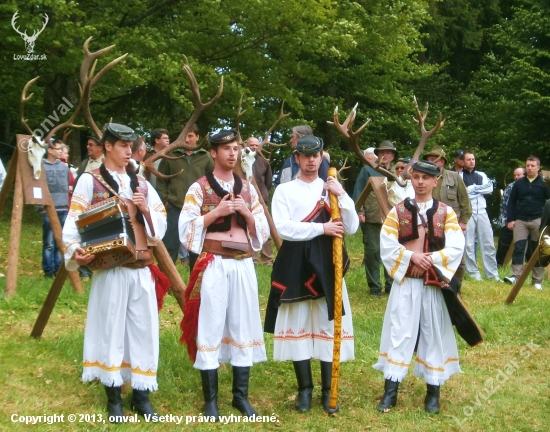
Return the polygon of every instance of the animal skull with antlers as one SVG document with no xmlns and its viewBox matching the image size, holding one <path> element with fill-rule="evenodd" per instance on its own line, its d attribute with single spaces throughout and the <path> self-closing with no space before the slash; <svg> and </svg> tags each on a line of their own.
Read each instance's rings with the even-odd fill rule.
<svg viewBox="0 0 550 432">
<path fill-rule="evenodd" d="M 16 21 L 18 17 L 18 11 L 16 11 L 13 16 L 11 21 L 13 29 L 19 34 L 20 34 L 24 41 L 27 53 L 30 54 L 34 51 L 34 45 L 37 38 L 45 28 L 49 20 L 48 14 L 44 13 L 44 21 L 42 29 L 38 30 L 35 30 L 31 36 L 27 35 L 27 29 L 25 32 L 21 32 L 17 26 L 16 28 Z"/>
<path fill-rule="evenodd" d="M 34 178 L 38 180 L 40 178 L 42 171 L 42 161 L 46 151 L 46 144 L 37 137 L 33 137 L 25 142 L 22 147 L 27 153 L 29 162 L 33 170 L 33 174 Z"/>
<path fill-rule="evenodd" d="M 421 139 L 415 152 L 411 160 L 406 167 L 403 173 L 403 177 L 397 175 L 375 163 L 375 165 L 369 161 L 359 147 L 358 138 L 361 132 L 367 127 L 371 120 L 369 119 L 357 130 L 353 132 L 353 125 L 356 115 L 357 103 L 352 109 L 343 124 L 340 124 L 338 114 L 338 107 L 335 108 L 333 116 L 334 122 L 327 122 L 336 128 L 349 144 L 354 153 L 367 165 L 386 177 L 386 187 L 388 191 L 388 196 L 390 200 L 390 204 L 395 205 L 407 196 L 414 196 L 414 192 L 410 184 L 406 179 L 409 169 L 419 158 L 428 139 L 440 129 L 444 125 L 445 119 L 443 120 L 440 112 L 437 124 L 429 132 L 425 128 L 425 122 L 428 112 L 428 103 L 426 103 L 424 111 L 420 111 L 416 97 L 414 97 L 414 105 L 417 116 L 414 120 L 419 126 L 421 134 Z M 358 202 L 356 206 L 363 204 Z"/>
<path fill-rule="evenodd" d="M 36 179 L 40 178 L 42 161 L 47 144 L 57 131 L 67 128 L 80 128 L 84 125 L 74 125 L 74 121 L 82 109 L 83 115 L 97 137 L 101 139 L 101 132 L 93 120 L 91 114 L 89 105 L 92 89 L 103 75 L 128 54 L 125 54 L 112 61 L 94 76 L 95 68 L 97 64 L 97 59 L 102 55 L 112 49 L 115 45 L 110 46 L 93 53 L 89 51 L 88 46 L 92 36 L 84 42 L 84 58 L 80 72 L 80 100 L 78 105 L 69 119 L 51 129 L 43 140 L 37 137 L 29 126 L 24 116 L 24 112 L 25 104 L 32 98 L 33 94 L 26 96 L 28 89 L 39 77 L 30 80 L 25 86 L 22 93 L 20 104 L 20 116 L 22 124 L 28 131 L 32 137 L 29 141 L 21 144 L 21 150 L 27 151 L 29 162 L 33 168 L 33 174 Z"/>
</svg>

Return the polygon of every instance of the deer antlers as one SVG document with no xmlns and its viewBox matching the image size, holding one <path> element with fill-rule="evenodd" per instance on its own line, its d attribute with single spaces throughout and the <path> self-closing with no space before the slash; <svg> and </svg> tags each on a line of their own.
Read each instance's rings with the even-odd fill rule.
<svg viewBox="0 0 550 432">
<path fill-rule="evenodd" d="M 194 103 L 195 108 L 190 118 L 176 140 L 169 145 L 146 160 L 142 164 L 146 170 L 158 177 L 164 179 L 168 179 L 179 175 L 181 172 L 171 175 L 165 175 L 161 173 L 154 167 L 153 163 L 161 158 L 169 159 L 174 157 L 167 156 L 167 154 L 181 148 L 182 149 L 194 151 L 202 147 L 206 141 L 206 136 L 197 147 L 190 146 L 185 143 L 185 138 L 191 129 L 192 125 L 197 121 L 203 111 L 211 106 L 220 98 L 223 91 L 223 76 L 221 77 L 219 89 L 215 96 L 209 101 L 204 104 L 201 100 L 199 87 L 186 56 L 184 56 L 184 69 L 188 77 L 193 95 Z"/>
<path fill-rule="evenodd" d="M 38 76 L 28 81 L 26 85 L 25 85 L 21 95 L 19 112 L 22 125 L 26 128 L 29 133 L 41 147 L 46 147 L 46 143 L 42 144 L 39 139 L 38 141 L 34 136 L 34 132 L 29 126 L 25 118 L 24 113 L 25 104 L 33 97 L 34 93 L 32 93 L 28 96 L 25 96 L 30 86 L 40 78 Z"/>
<path fill-rule="evenodd" d="M 96 66 L 99 57 L 110 51 L 115 45 L 110 46 L 99 50 L 93 53 L 89 52 L 89 44 L 93 37 L 89 37 L 84 43 L 84 59 L 81 66 L 80 73 L 80 81 L 79 86 L 81 98 L 81 102 L 83 102 L 83 115 L 88 125 L 96 136 L 101 139 L 102 133 L 93 119 L 89 104 L 92 90 L 97 83 L 107 72 L 128 55 L 127 53 L 113 60 L 102 69 L 94 76 Z"/>
<path fill-rule="evenodd" d="M 266 160 L 269 161 L 263 153 L 264 149 L 264 146 L 282 147 L 286 145 L 286 143 L 282 144 L 276 144 L 269 141 L 270 134 L 272 133 L 276 125 L 286 117 L 290 116 L 290 113 L 284 114 L 284 107 L 285 101 L 283 100 L 281 107 L 279 116 L 277 119 L 266 133 L 262 141 L 262 145 L 260 149 L 259 155 Z M 269 151 L 269 157 L 271 154 Z"/>
<path fill-rule="evenodd" d="M 58 130 L 65 128 L 80 128 L 84 125 L 76 125 L 73 123 L 80 111 L 82 107 L 83 102 L 81 100 L 70 118 L 66 121 L 52 128 L 48 133 L 44 139 L 42 145 L 38 140 L 29 126 L 26 119 L 24 117 L 24 112 L 25 104 L 33 97 L 34 93 L 31 93 L 27 98 L 26 93 L 31 85 L 39 79 L 38 76 L 26 83 L 21 96 L 20 107 L 20 115 L 21 121 L 23 125 L 29 132 L 33 137 L 33 139 L 37 142 L 44 148 L 45 146 Z"/>
<path fill-rule="evenodd" d="M 115 45 L 109 46 L 91 54 L 88 48 L 91 37 L 84 42 L 84 59 L 81 66 L 79 87 L 80 93 L 80 100 L 78 105 L 71 116 L 68 120 L 54 127 L 49 131 L 44 140 L 45 143 L 49 142 L 50 138 L 58 131 L 65 128 L 80 128 L 84 125 L 75 125 L 74 121 L 82 109 L 87 123 L 98 138 L 101 138 L 102 134 L 92 117 L 89 105 L 92 89 L 103 76 L 115 65 L 128 55 L 127 53 L 112 61 L 102 69 L 98 74 L 94 76 L 95 69 L 98 58 L 112 49 Z M 25 86 L 22 93 L 20 107 L 20 112 L 21 122 L 34 138 L 33 132 L 24 117 L 24 108 L 26 103 L 32 98 L 33 94 L 26 96 L 27 91 L 32 84 L 37 81 L 39 77 L 36 77 L 28 82 Z M 39 144 L 44 147 L 46 144 Z"/>
<path fill-rule="evenodd" d="M 425 121 L 427 117 L 428 113 L 429 104 L 426 102 L 424 111 L 421 114 L 416 97 L 417 96 L 413 96 L 414 104 L 417 116 L 417 118 L 412 118 L 419 126 L 421 134 L 421 139 L 415 152 L 411 160 L 403 172 L 408 172 L 409 167 L 416 162 L 419 158 L 423 150 L 428 139 L 440 129 L 444 125 L 445 121 L 442 116 L 439 112 L 438 121 L 434 127 L 430 130 L 426 132 L 425 125 Z"/>
<path fill-rule="evenodd" d="M 364 163 L 383 175 L 389 180 L 397 182 L 400 186 L 404 187 L 406 184 L 402 178 L 382 167 L 377 164 L 372 164 L 365 156 L 359 147 L 358 138 L 360 134 L 368 125 L 371 121 L 370 117 L 357 131 L 353 132 L 353 125 L 356 115 L 356 111 L 358 104 L 356 104 L 350 112 L 343 124 L 339 124 L 338 107 L 335 108 L 334 113 L 334 122 L 327 121 L 327 123 L 334 125 L 336 128 L 348 143 L 354 152 Z"/>
</svg>

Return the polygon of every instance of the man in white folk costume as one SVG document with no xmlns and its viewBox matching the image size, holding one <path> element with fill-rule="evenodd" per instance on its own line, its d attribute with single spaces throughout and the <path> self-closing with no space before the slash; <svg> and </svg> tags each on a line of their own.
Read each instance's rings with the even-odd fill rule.
<svg viewBox="0 0 550 432">
<path fill-rule="evenodd" d="M 414 352 L 416 351 L 416 362 L 413 374 L 423 378 L 427 384 L 427 393 L 425 399 L 425 411 L 439 414 L 439 402 L 440 388 L 452 374 L 461 372 L 458 359 L 458 353 L 453 324 L 464 339 L 472 346 L 482 342 L 479 329 L 457 296 L 459 283 L 453 276 L 460 263 L 465 244 L 465 240 L 456 215 L 452 208 L 432 198 L 432 190 L 437 184 L 440 171 L 435 163 L 420 160 L 412 165 L 411 178 L 415 194 L 414 200 L 406 199 L 392 208 L 384 222 L 380 236 L 381 255 L 384 265 L 394 279 L 384 319 L 378 361 L 373 367 L 383 372 L 385 380 L 384 394 L 378 408 L 381 412 L 387 412 L 396 404 L 398 385 L 406 376 Z"/>
<path fill-rule="evenodd" d="M 140 260 L 107 270 L 94 270 L 88 307 L 84 339 L 83 382 L 99 379 L 107 392 L 109 421 L 120 422 L 123 415 L 121 388 L 124 381 L 130 381 L 133 390 L 132 399 L 132 408 L 142 415 L 156 415 L 149 401 L 149 393 L 158 389 L 157 376 L 159 349 L 159 327 L 156 290 L 165 293 L 167 289 L 167 280 L 153 264 L 151 252 L 146 247 Z M 147 243 L 153 244 L 164 236 L 166 225 L 166 214 L 162 203 L 154 188 L 141 176 L 136 176 L 131 160 L 132 141 L 137 138 L 132 129 L 120 124 L 108 123 L 101 141 L 105 154 L 104 163 L 97 169 L 81 175 L 74 191 L 68 216 L 63 229 L 63 241 L 66 249 L 65 262 L 67 270 L 75 270 L 80 266 L 90 264 L 96 258 L 81 247 L 81 237 L 76 224 L 79 215 L 87 211 L 90 206 L 117 195 L 129 205 L 132 201 L 137 210 L 133 231 L 141 230 L 142 236 L 147 238 Z"/>
<path fill-rule="evenodd" d="M 269 238 L 269 227 L 256 190 L 248 181 L 240 179 L 232 170 L 239 161 L 238 133 L 233 130 L 220 132 L 209 139 L 211 148 L 210 153 L 214 161 L 214 169 L 191 185 L 186 195 L 179 220 L 180 241 L 187 250 L 200 255 L 193 269 L 185 295 L 186 303 L 182 325 L 183 334 L 181 340 L 185 344 L 195 368 L 200 370 L 205 404 L 203 414 L 218 419 L 219 413 L 217 402 L 218 384 L 217 370 L 221 362 L 231 363 L 233 372 L 232 405 L 248 417 L 258 414 L 248 401 L 248 388 L 250 368 L 254 363 L 267 361 L 260 316 L 257 279 L 252 258 L 252 251 L 260 251 L 264 242 Z"/>
<path fill-rule="evenodd" d="M 318 171 L 323 158 L 323 141 L 310 134 L 299 139 L 296 146 L 295 160 L 300 166 L 299 178 L 278 186 L 273 197 L 272 212 L 274 223 L 283 242 L 274 264 L 272 275 L 272 285 L 267 308 L 264 330 L 274 334 L 274 360 L 283 361 L 292 359 L 298 384 L 298 393 L 295 406 L 298 411 L 305 412 L 311 409 L 313 386 L 310 359 L 320 359 L 322 382 L 322 406 L 327 413 L 337 412 L 340 408 L 331 409 L 329 405 L 333 355 L 334 329 L 334 272 L 332 238 L 357 232 L 359 224 L 353 201 L 335 178 L 328 177 L 326 184 L 319 176 Z M 340 362 L 354 360 L 354 341 L 352 317 L 346 286 L 343 280 L 342 285 L 343 314 L 342 321 L 342 336 Z M 342 221 L 331 221 L 329 192 L 335 194 L 338 198 Z M 350 261 L 344 252 L 345 270 Z"/>
</svg>

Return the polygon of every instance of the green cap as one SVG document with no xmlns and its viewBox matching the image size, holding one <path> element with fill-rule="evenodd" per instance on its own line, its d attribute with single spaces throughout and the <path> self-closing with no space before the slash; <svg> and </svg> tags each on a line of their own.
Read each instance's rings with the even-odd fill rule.
<svg viewBox="0 0 550 432">
<path fill-rule="evenodd" d="M 324 145 L 323 140 L 313 135 L 307 135 L 300 138 L 297 142 L 295 152 L 299 154 L 308 155 L 316 154 L 323 150 Z"/>
</svg>

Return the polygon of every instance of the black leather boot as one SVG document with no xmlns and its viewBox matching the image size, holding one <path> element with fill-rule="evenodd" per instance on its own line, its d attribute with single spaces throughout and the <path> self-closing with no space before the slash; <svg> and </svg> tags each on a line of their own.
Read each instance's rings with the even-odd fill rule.
<svg viewBox="0 0 550 432">
<path fill-rule="evenodd" d="M 131 402 L 133 410 L 142 416 L 148 415 L 148 418 L 159 416 L 158 415 L 153 408 L 149 400 L 149 395 L 150 391 L 146 390 L 139 390 L 133 389 L 132 401 Z"/>
<path fill-rule="evenodd" d="M 320 361 L 321 368 L 322 390 L 321 402 L 325 411 L 330 414 L 336 413 L 339 411 L 339 407 L 337 404 L 335 408 L 330 408 L 330 394 L 331 388 L 332 366 L 332 362 L 326 362 Z"/>
<path fill-rule="evenodd" d="M 233 395 L 232 406 L 238 409 L 245 417 L 257 416 L 258 414 L 248 401 L 248 387 L 249 383 L 250 367 L 237 367 L 233 366 L 233 382 L 232 391 Z"/>
<path fill-rule="evenodd" d="M 121 395 L 121 387 L 111 387 L 105 386 L 105 390 L 107 395 L 108 403 L 107 402 L 108 419 L 110 423 L 123 423 L 123 407 Z"/>
<path fill-rule="evenodd" d="M 426 412 L 437 414 L 440 412 L 439 404 L 440 398 L 440 386 L 433 385 L 427 384 L 427 393 L 425 399 L 425 408 Z"/>
<path fill-rule="evenodd" d="M 205 404 L 203 410 L 203 415 L 206 416 L 215 418 L 215 422 L 219 420 L 219 412 L 217 403 L 218 385 L 218 376 L 217 369 L 213 369 L 209 370 L 200 370 L 201 375 L 202 385 L 204 400 Z"/>
<path fill-rule="evenodd" d="M 397 397 L 399 382 L 386 379 L 384 387 L 384 393 L 381 402 L 378 406 L 379 411 L 384 412 L 389 412 L 390 408 L 395 406 L 397 401 Z"/>
<path fill-rule="evenodd" d="M 313 384 L 310 360 L 294 361 L 293 363 L 298 385 L 298 393 L 296 399 L 295 408 L 300 412 L 306 412 L 311 409 L 311 405 L 313 389 L 314 388 Z"/>
</svg>

